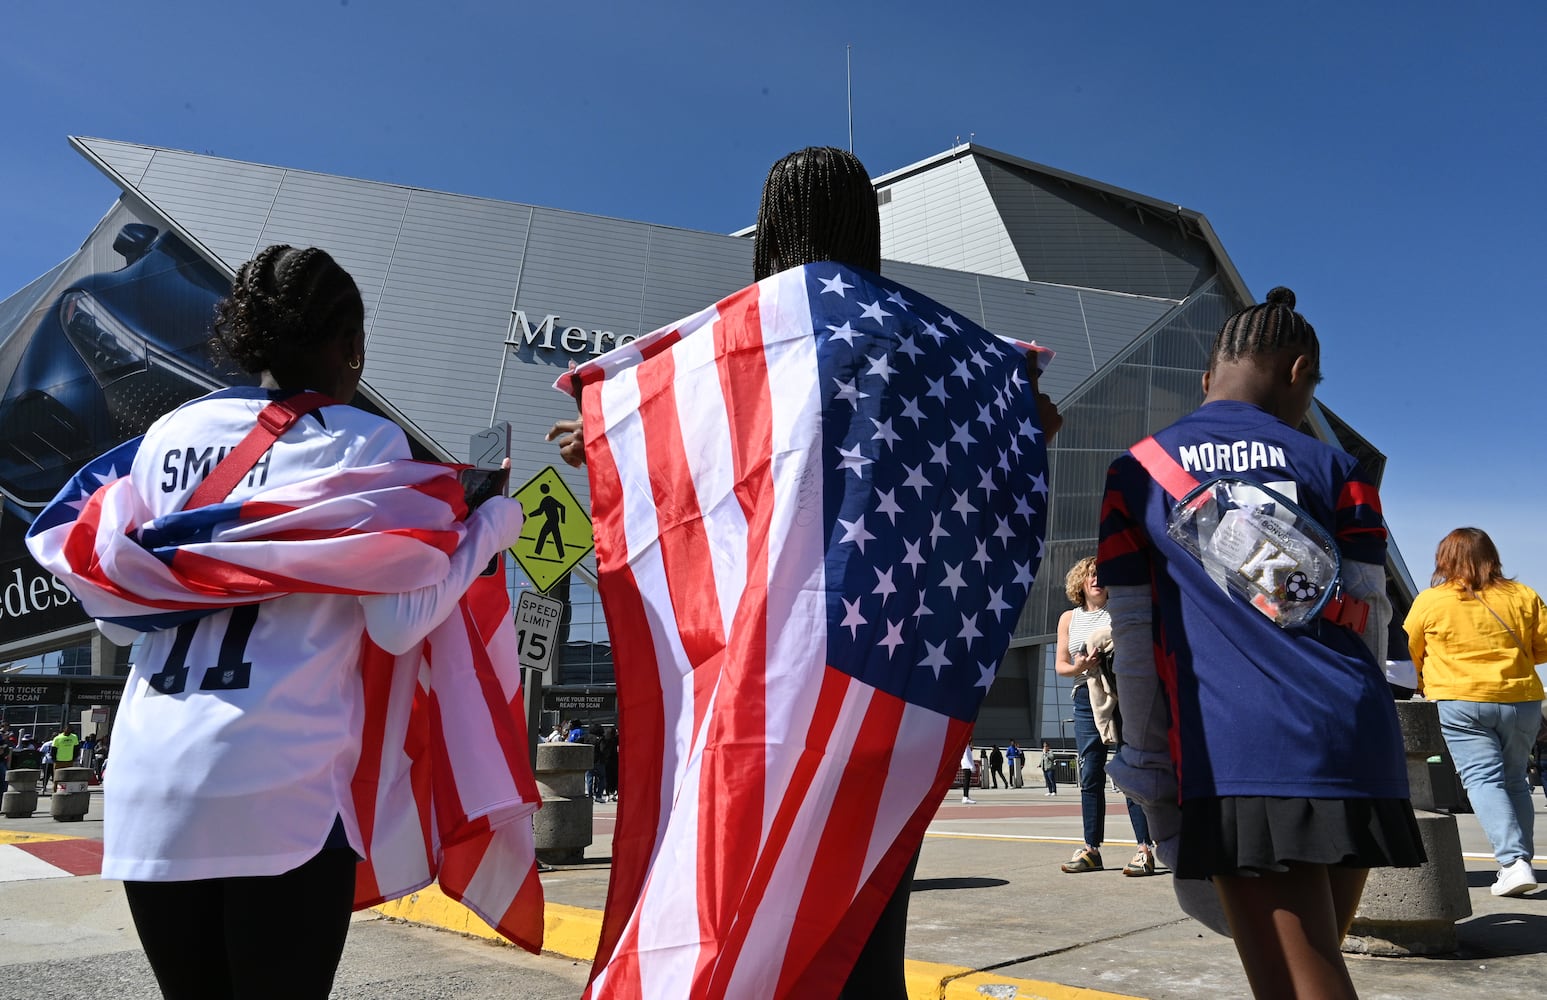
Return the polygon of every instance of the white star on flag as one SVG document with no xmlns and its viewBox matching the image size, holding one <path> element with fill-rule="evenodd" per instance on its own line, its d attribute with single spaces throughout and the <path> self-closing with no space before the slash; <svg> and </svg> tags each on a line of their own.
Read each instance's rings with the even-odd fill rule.
<svg viewBox="0 0 1547 1000">
<path fill-rule="evenodd" d="M 882 325 L 883 318 L 894 315 L 881 308 L 879 300 L 877 301 L 864 306 L 861 314 L 861 318 L 873 319 L 878 325 Z"/>
<path fill-rule="evenodd" d="M 863 515 L 856 520 L 852 522 L 839 518 L 837 523 L 842 524 L 845 530 L 840 543 L 854 542 L 862 554 L 866 542 L 876 537 L 865 529 Z"/>
<path fill-rule="evenodd" d="M 852 451 L 838 449 L 841 459 L 837 466 L 838 470 L 847 470 L 852 471 L 863 478 L 865 466 L 871 464 L 873 460 L 863 455 L 861 451 L 860 445 L 856 444 Z"/>
<path fill-rule="evenodd" d="M 856 637 L 858 628 L 869 623 L 860 613 L 859 608 L 862 599 L 856 598 L 851 602 L 847 599 L 841 599 L 846 612 L 844 619 L 839 623 L 840 627 L 849 627 L 852 638 Z"/>
<path fill-rule="evenodd" d="M 835 293 L 844 299 L 846 290 L 856 286 L 844 282 L 842 274 L 836 274 L 832 278 L 824 279 L 819 279 L 823 285 L 822 294 Z"/>
</svg>

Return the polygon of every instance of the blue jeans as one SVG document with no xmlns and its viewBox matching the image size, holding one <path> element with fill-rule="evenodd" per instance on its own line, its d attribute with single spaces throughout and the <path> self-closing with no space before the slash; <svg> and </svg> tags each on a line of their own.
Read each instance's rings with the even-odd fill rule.
<svg viewBox="0 0 1547 1000">
<path fill-rule="evenodd" d="M 1445 700 L 1437 701 L 1444 738 L 1455 761 L 1473 809 L 1502 867 L 1534 854 L 1534 815 L 1527 773 L 1528 757 L 1541 721 L 1540 702 L 1495 703 Z"/>
<path fill-rule="evenodd" d="M 1108 751 L 1097 728 L 1087 689 L 1082 683 L 1074 692 L 1073 701 L 1074 726 L 1079 758 L 1079 771 L 1084 841 L 1087 846 L 1099 848 L 1104 840 L 1106 768 Z M 1137 802 L 1125 797 L 1126 805 L 1137 842 L 1141 844 L 1151 843 L 1147 819 Z"/>
</svg>

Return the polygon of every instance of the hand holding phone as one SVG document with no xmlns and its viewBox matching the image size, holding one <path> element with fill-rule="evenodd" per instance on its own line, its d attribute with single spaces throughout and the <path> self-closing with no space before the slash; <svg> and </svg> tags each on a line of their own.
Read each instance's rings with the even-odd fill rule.
<svg viewBox="0 0 1547 1000">
<path fill-rule="evenodd" d="M 459 472 L 459 479 L 464 490 L 464 498 L 470 513 L 492 497 L 504 495 L 508 481 L 510 461 L 507 456 L 499 469 L 466 468 Z M 494 575 L 500 568 L 500 557 L 497 551 L 479 575 L 484 576 Z"/>
<path fill-rule="evenodd" d="M 470 512 L 490 498 L 504 493 L 508 482 L 509 464 L 508 458 L 500 469 L 488 469 L 468 468 L 460 471 L 459 479 L 464 490 L 464 498 Z"/>
</svg>

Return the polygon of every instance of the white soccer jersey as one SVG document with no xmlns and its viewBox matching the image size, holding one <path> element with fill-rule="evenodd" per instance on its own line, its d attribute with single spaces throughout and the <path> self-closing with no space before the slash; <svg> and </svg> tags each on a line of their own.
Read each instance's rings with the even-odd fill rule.
<svg viewBox="0 0 1547 1000">
<path fill-rule="evenodd" d="M 112 734 L 113 762 L 106 784 L 104 877 L 134 880 L 176 880 L 278 874 L 295 868 L 319 852 L 339 815 L 357 852 L 362 844 L 349 793 L 363 711 L 359 663 L 364 616 L 360 597 L 302 594 L 221 612 L 146 637 L 129 677 Z M 244 438 L 271 396 L 263 390 L 238 387 L 192 402 L 158 420 L 146 434 L 131 473 L 135 489 L 155 514 L 176 512 L 224 454 Z M 280 438 L 229 497 L 245 500 L 260 489 L 307 479 L 332 470 L 411 457 L 406 438 L 396 425 L 349 406 L 327 406 L 307 416 Z"/>
</svg>

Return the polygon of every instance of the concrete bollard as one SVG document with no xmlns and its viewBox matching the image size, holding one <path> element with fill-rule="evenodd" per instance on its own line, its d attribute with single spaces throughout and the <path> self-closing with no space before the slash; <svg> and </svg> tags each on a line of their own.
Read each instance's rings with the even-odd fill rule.
<svg viewBox="0 0 1547 1000">
<path fill-rule="evenodd" d="M 81 821 L 89 810 L 90 798 L 88 787 L 91 771 L 84 767 L 57 767 L 54 778 L 56 789 L 50 800 L 51 817 L 57 822 Z"/>
<path fill-rule="evenodd" d="M 534 815 L 534 842 L 538 859 L 550 865 L 576 864 L 584 861 L 584 849 L 592 843 L 592 801 L 585 793 L 585 773 L 592 765 L 594 748 L 590 744 L 570 743 L 542 743 L 537 746 L 535 776 L 543 807 Z"/>
<path fill-rule="evenodd" d="M 1444 747 L 1437 706 L 1432 702 L 1404 701 L 1396 703 L 1406 756 L 1411 798 L 1428 861 L 1419 868 L 1385 868 L 1372 870 L 1343 951 L 1382 956 L 1428 955 L 1452 953 L 1459 947 L 1454 923 L 1472 913 L 1455 816 L 1434 811 L 1434 796 L 1426 759 Z"/>
<path fill-rule="evenodd" d="M 37 769 L 12 768 L 6 774 L 7 788 L 0 803 L 0 810 L 6 818 L 29 818 L 36 809 L 38 793 L 37 784 L 41 771 Z"/>
</svg>

